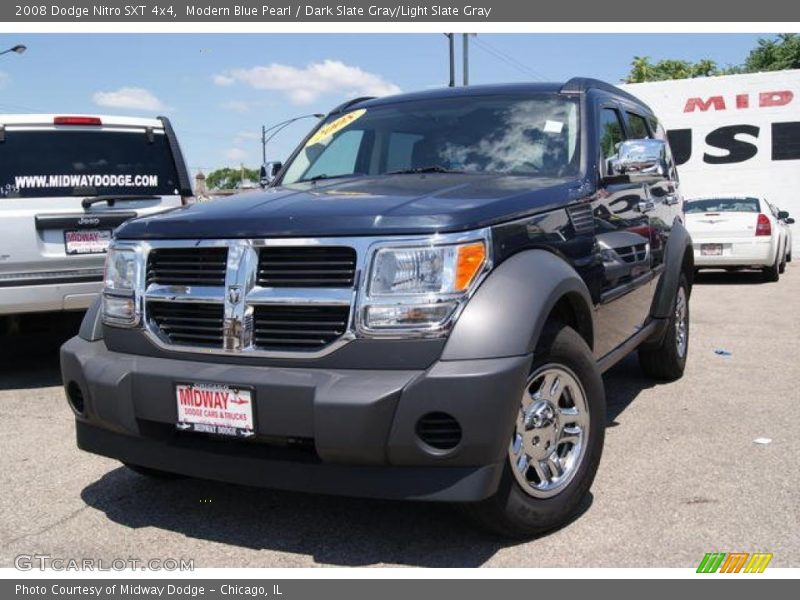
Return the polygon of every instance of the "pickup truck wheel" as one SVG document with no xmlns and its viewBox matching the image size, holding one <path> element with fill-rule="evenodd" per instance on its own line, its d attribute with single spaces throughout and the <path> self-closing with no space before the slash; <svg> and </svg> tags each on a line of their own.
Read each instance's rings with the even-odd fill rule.
<svg viewBox="0 0 800 600">
<path fill-rule="evenodd" d="M 689 297 L 687 279 L 683 274 L 680 279 L 673 306 L 673 311 L 661 342 L 657 345 L 647 345 L 640 347 L 639 352 L 640 367 L 645 374 L 656 379 L 668 381 L 679 379 L 684 373 L 688 351 L 690 326 L 689 315 Z"/>
<path fill-rule="evenodd" d="M 568 523 L 579 511 L 595 476 L 603 448 L 606 413 L 604 389 L 600 372 L 589 348 L 581 336 L 569 327 L 561 326 L 549 332 L 534 354 L 535 358 L 531 373 L 521 394 L 520 405 L 515 419 L 503 474 L 496 494 L 482 502 L 465 506 L 466 512 L 484 528 L 505 537 L 526 538 L 542 534 Z"/>
<path fill-rule="evenodd" d="M 122 463 L 130 470 L 138 474 L 152 479 L 163 480 L 174 480 L 184 478 L 181 475 L 169 472 L 127 463 Z"/>
</svg>

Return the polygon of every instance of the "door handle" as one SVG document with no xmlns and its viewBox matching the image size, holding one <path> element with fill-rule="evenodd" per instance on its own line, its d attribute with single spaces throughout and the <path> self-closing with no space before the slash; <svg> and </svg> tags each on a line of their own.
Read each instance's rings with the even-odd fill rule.
<svg viewBox="0 0 800 600">
<path fill-rule="evenodd" d="M 651 200 L 645 201 L 638 201 L 637 208 L 640 213 L 644 213 L 652 211 L 655 207 L 655 203 Z"/>
</svg>

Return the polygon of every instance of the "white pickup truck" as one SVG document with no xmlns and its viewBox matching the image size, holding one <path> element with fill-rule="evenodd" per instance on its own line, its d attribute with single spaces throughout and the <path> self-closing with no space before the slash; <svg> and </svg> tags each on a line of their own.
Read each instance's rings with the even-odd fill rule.
<svg viewBox="0 0 800 600">
<path fill-rule="evenodd" d="M 108 116 L 37 114 L 0 114 L 0 316 L 47 311 L 82 310 L 89 306 L 101 288 L 104 257 L 114 229 L 132 217 L 148 215 L 184 204 L 192 194 L 189 176 L 172 127 L 166 118 L 140 118 Z"/>
</svg>

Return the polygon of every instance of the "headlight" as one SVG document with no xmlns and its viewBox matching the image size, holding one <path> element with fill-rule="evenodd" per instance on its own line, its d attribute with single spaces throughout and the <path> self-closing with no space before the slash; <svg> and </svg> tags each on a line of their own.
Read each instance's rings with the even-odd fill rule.
<svg viewBox="0 0 800 600">
<path fill-rule="evenodd" d="M 110 248 L 106 257 L 104 276 L 103 301 L 103 319 L 105 323 L 120 326 L 135 326 L 138 322 L 138 314 L 136 296 L 136 288 L 138 279 L 139 261 L 139 254 L 133 249 Z"/>
<path fill-rule="evenodd" d="M 367 283 L 360 313 L 362 332 L 385 334 L 414 332 L 435 334 L 442 332 L 479 282 L 480 276 L 489 268 L 489 232 L 484 230 L 459 243 L 446 243 L 446 238 L 432 238 L 428 245 L 384 245 L 373 252 Z"/>
</svg>

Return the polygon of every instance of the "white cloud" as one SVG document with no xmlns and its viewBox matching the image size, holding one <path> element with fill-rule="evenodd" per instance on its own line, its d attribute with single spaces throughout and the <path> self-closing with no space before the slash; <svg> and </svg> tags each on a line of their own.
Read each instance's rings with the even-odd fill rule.
<svg viewBox="0 0 800 600">
<path fill-rule="evenodd" d="M 248 153 L 240 148 L 233 147 L 225 150 L 224 155 L 228 160 L 237 162 L 244 161 L 248 157 Z"/>
<path fill-rule="evenodd" d="M 242 113 L 250 112 L 251 106 L 248 102 L 236 100 L 230 100 L 222 104 L 222 108 L 233 112 Z"/>
<path fill-rule="evenodd" d="M 236 80 L 233 78 L 222 74 L 214 75 L 212 79 L 215 85 L 222 86 L 230 86 L 234 84 Z"/>
<path fill-rule="evenodd" d="M 308 104 L 315 101 L 324 94 L 333 93 L 380 96 L 398 93 L 400 88 L 377 74 L 362 70 L 359 66 L 348 65 L 338 60 L 327 59 L 321 62 L 312 63 L 301 69 L 287 65 L 275 63 L 265 66 L 233 69 L 214 76 L 214 83 L 223 86 L 229 86 L 236 82 L 242 83 L 255 89 L 277 91 L 284 93 L 293 104 Z"/>
<path fill-rule="evenodd" d="M 99 106 L 114 108 L 120 108 L 150 111 L 166 110 L 168 107 L 157 97 L 147 89 L 135 87 L 123 87 L 113 91 L 98 91 L 93 96 L 93 102 Z"/>
<path fill-rule="evenodd" d="M 234 144 L 238 146 L 261 139 L 261 134 L 257 132 L 253 131 L 240 131 L 234 138 Z"/>
</svg>

